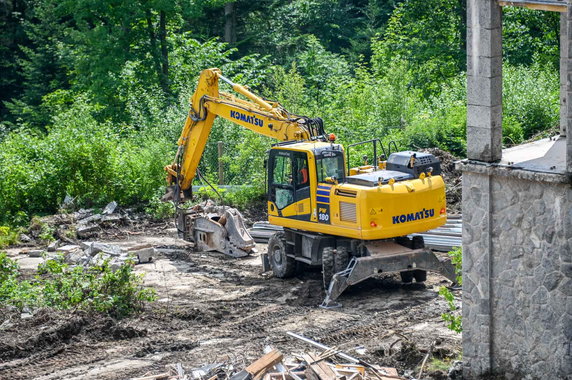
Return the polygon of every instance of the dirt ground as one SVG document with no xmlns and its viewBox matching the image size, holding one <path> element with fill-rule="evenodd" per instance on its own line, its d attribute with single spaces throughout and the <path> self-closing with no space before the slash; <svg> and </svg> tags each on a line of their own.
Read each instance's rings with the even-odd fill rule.
<svg viewBox="0 0 572 380">
<path fill-rule="evenodd" d="M 287 331 L 296 332 L 376 364 L 396 367 L 401 375 L 416 375 L 419 366 L 431 346 L 433 358 L 449 360 L 456 358 L 460 351 L 460 335 L 447 329 L 439 316 L 448 309 L 445 302 L 438 294 L 438 288 L 449 283 L 443 278 L 430 274 L 425 284 L 402 284 L 396 276 L 373 278 L 346 291 L 340 299 L 343 308 L 327 310 L 318 307 L 323 295 L 320 271 L 307 271 L 289 280 L 274 279 L 269 273 L 262 273 L 259 254 L 243 259 L 233 259 L 217 253 L 194 253 L 184 241 L 177 239 L 171 224 L 126 236 L 98 240 L 126 246 L 138 243 L 152 243 L 160 253 L 152 263 L 137 265 L 136 271 L 145 274 L 145 285 L 156 289 L 159 299 L 139 314 L 122 320 L 85 314 L 79 311 L 55 312 L 42 309 L 31 314 L 7 310 L 0 312 L 0 379 L 124 379 L 165 372 L 165 366 L 180 363 L 187 369 L 224 361 L 227 368 L 241 369 L 260 356 L 264 347 L 270 345 L 282 351 L 286 357 L 310 350 L 309 346 L 286 335 Z M 18 249 L 10 249 L 7 254 L 17 258 L 25 271 L 31 272 L 42 259 L 20 254 Z M 424 376 L 437 379 L 446 378 L 446 372 L 429 369 Z M 266 249 L 266 245 L 258 245 L 259 252 Z"/>
</svg>

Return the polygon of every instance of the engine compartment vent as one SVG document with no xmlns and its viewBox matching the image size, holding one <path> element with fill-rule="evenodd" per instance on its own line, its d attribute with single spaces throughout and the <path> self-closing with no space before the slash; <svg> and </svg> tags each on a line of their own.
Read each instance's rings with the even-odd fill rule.
<svg viewBox="0 0 572 380">
<path fill-rule="evenodd" d="M 356 203 L 343 202 L 339 202 L 340 214 L 340 219 L 341 221 L 357 223 L 357 220 Z"/>
</svg>

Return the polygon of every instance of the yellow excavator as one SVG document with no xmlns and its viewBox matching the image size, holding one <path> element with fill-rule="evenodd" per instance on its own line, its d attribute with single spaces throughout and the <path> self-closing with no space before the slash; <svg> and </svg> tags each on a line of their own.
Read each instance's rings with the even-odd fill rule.
<svg viewBox="0 0 572 380">
<path fill-rule="evenodd" d="M 212 127 L 216 116 L 221 117 L 257 133 L 280 140 L 269 149 L 265 166 L 267 171 L 268 221 L 273 225 L 283 227 L 270 238 L 267 253 L 262 255 L 264 269 L 271 269 L 276 277 L 285 278 L 294 275 L 298 262 L 321 267 L 326 295 L 323 307 L 336 307 L 336 300 L 345 288 L 381 272 L 400 272 L 403 282 L 425 282 L 427 270 L 438 272 L 454 282 L 454 269 L 449 262 L 440 260 L 433 252 L 425 248 L 422 237 L 407 238 L 411 234 L 426 231 L 444 225 L 447 219 L 445 188 L 438 159 L 430 154 L 410 151 L 379 155 L 384 149 L 379 138 L 350 145 L 346 155 L 333 134 L 326 134 L 321 119 L 292 114 L 277 102 L 267 100 L 224 77 L 219 69 L 213 68 L 202 71 L 181 136 L 178 141 L 178 149 L 174 162 L 166 167 L 170 198 L 179 203 L 190 199 L 193 182 Z M 200 250 L 215 250 L 236 256 L 247 254 L 254 248 L 254 242 L 246 230 L 239 211 L 231 209 L 206 209 L 196 206 L 189 208 L 177 207 L 177 227 L 185 239 L 194 241 Z M 370 145 L 373 151 L 373 161 L 347 169 L 350 149 L 359 150 L 358 145 Z M 219 91 L 219 81 L 226 82 L 241 98 L 236 95 Z"/>
</svg>

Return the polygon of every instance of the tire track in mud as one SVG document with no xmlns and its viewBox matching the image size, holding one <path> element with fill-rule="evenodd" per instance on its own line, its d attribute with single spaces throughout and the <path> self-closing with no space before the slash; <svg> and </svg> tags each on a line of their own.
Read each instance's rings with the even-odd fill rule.
<svg viewBox="0 0 572 380">
<path fill-rule="evenodd" d="M 85 352 L 75 352 L 63 350 L 59 350 L 54 354 L 47 354 L 50 356 L 46 358 L 37 357 L 46 354 L 42 353 L 37 355 L 33 355 L 27 358 L 15 360 L 0 365 L 0 378 L 4 379 L 18 380 L 31 379 L 50 374 L 56 369 L 60 370 L 77 366 L 89 364 L 107 359 L 108 355 L 105 348 L 92 348 L 87 356 Z"/>
</svg>

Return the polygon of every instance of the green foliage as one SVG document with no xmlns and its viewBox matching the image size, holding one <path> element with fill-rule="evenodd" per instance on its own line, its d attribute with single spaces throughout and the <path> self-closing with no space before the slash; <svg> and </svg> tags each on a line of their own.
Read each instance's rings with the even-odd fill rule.
<svg viewBox="0 0 572 380">
<path fill-rule="evenodd" d="M 79 205 L 101 204 L 114 200 L 124 204 L 152 199 L 164 176 L 162 168 L 171 151 L 168 142 L 152 133 L 139 134 L 124 127 L 113 126 L 108 123 L 98 123 L 92 116 L 93 108 L 81 97 L 69 108 L 53 116 L 53 126 L 46 135 L 24 130 L 7 136 L 0 144 L 0 185 L 0 218 L 8 220 L 22 210 L 28 214 L 55 212 L 66 194 L 77 198 Z"/>
<path fill-rule="evenodd" d="M 225 193 L 224 197 L 225 201 L 231 206 L 240 209 L 244 209 L 249 207 L 257 203 L 261 203 L 266 197 L 266 193 L 264 187 L 252 186 L 244 186 L 240 188 L 226 193 Z"/>
<path fill-rule="evenodd" d="M 11 245 L 17 244 L 19 235 L 18 231 L 11 228 L 7 226 L 0 226 L 0 249 L 5 248 Z"/>
<path fill-rule="evenodd" d="M 343 144 L 374 138 L 396 142 L 400 149 L 438 147 L 464 157 L 466 150 L 466 93 L 465 82 L 466 0 L 370 0 L 339 2 L 334 0 L 234 1 L 231 14 L 224 14 L 228 0 L 175 1 L 79 0 L 25 0 L 0 4 L 0 69 L 7 73 L 0 80 L 0 176 L 0 222 L 22 225 L 30 215 L 54 212 L 66 194 L 76 197 L 80 206 L 96 206 L 115 199 L 123 205 L 148 202 L 147 211 L 158 218 L 170 214 L 169 206 L 156 203 L 156 189 L 163 185 L 163 167 L 172 158 L 199 72 L 207 67 L 220 67 L 228 78 L 282 104 L 293 113 L 324 119 L 326 131 L 335 133 Z M 504 144 L 511 145 L 548 133 L 558 125 L 559 90 L 558 69 L 558 14 L 511 7 L 504 10 L 503 25 L 505 59 L 503 113 Z M 217 178 L 218 162 L 217 141 L 224 141 L 224 183 L 264 188 L 264 153 L 272 141 L 225 120 L 217 118 L 199 167 L 206 178 Z M 228 38 L 223 31 L 233 31 L 236 38 Z"/>
<path fill-rule="evenodd" d="M 446 323 L 449 329 L 458 333 L 462 333 L 462 317 L 459 313 L 455 301 L 454 296 L 448 288 L 444 286 L 440 288 L 439 293 L 446 301 L 451 312 L 441 314 L 441 317 Z M 449 253 L 452 263 L 455 267 L 456 277 L 456 281 L 458 285 L 462 285 L 462 248 L 456 248 Z"/>
<path fill-rule="evenodd" d="M 503 55 L 508 63 L 516 66 L 521 65 L 530 65 L 534 63 L 538 63 L 544 66 L 550 65 L 553 71 L 559 70 L 559 43 L 560 15 L 556 12 L 542 12 L 520 7 L 505 7 L 503 10 Z"/>
<path fill-rule="evenodd" d="M 160 220 L 170 218 L 175 215 L 175 205 L 171 202 L 163 202 L 159 199 L 164 195 L 165 188 L 162 188 L 154 194 L 156 195 L 150 199 L 148 204 L 145 208 L 145 213 L 155 219 Z"/>
<path fill-rule="evenodd" d="M 466 11 L 459 0 L 428 0 L 424 1 L 406 1 L 400 4 L 392 14 L 382 38 L 373 43 L 373 55 L 372 62 L 374 70 L 382 74 L 394 59 L 408 61 L 411 68 L 412 79 L 410 84 L 416 87 L 422 89 L 425 95 L 440 93 L 440 82 L 457 76 L 460 71 L 464 70 L 465 60 L 465 26 L 463 22 Z"/>
<path fill-rule="evenodd" d="M 131 263 L 122 264 L 116 271 L 112 270 L 107 261 L 100 266 L 85 268 L 81 266 L 70 267 L 59 259 L 50 259 L 38 267 L 38 274 L 34 279 L 29 281 L 21 280 L 17 263 L 9 258 L 4 253 L 0 253 L 0 304 L 16 306 L 21 309 L 25 307 L 50 307 L 58 309 L 64 309 L 77 308 L 109 314 L 120 317 L 128 315 L 140 309 L 145 302 L 149 302 L 156 299 L 154 290 L 141 287 L 143 277 L 134 273 Z"/>
<path fill-rule="evenodd" d="M 559 109 L 560 105 L 559 94 L 559 78 L 558 71 L 546 66 L 535 64 L 529 67 L 504 65 L 503 70 L 503 115 L 506 120 L 503 124 L 504 131 L 510 138 L 512 143 L 516 144 L 528 139 L 542 131 L 555 129 L 559 123 Z M 517 130 L 520 125 L 521 131 Z"/>
</svg>

